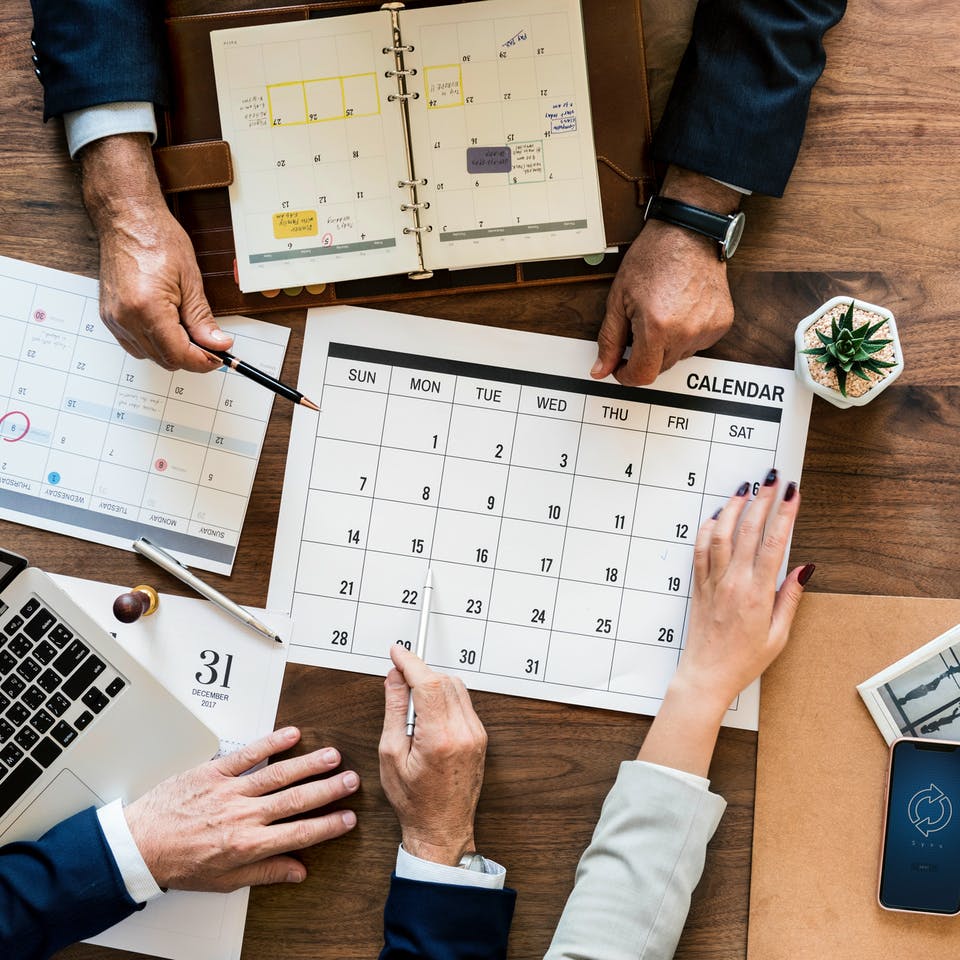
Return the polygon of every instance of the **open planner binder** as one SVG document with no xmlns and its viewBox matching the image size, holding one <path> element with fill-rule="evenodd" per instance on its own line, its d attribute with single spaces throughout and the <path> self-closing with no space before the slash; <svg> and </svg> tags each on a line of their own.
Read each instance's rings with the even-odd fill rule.
<svg viewBox="0 0 960 960">
<path fill-rule="evenodd" d="M 211 14 L 203 0 L 168 0 L 168 33 L 175 84 L 157 167 L 174 211 L 193 241 L 212 309 L 254 311 L 611 276 L 621 256 L 611 248 L 631 242 L 642 224 L 642 205 L 653 186 L 649 153 L 650 126 L 638 0 L 607 0 L 549 0 L 486 0 L 407 7 L 400 3 L 336 2 Z"/>
</svg>

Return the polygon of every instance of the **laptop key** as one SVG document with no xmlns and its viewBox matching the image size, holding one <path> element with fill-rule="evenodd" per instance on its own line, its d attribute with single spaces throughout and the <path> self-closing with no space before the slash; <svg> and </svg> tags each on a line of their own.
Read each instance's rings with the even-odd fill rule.
<svg viewBox="0 0 960 960">
<path fill-rule="evenodd" d="M 68 676 L 77 666 L 83 659 L 89 651 L 87 647 L 78 639 L 74 639 L 56 659 L 53 663 L 53 667 L 64 677 Z"/>
<path fill-rule="evenodd" d="M 21 616 L 14 616 L 4 627 L 4 632 L 8 637 L 13 635 L 20 630 L 25 622 Z"/>
<path fill-rule="evenodd" d="M 40 609 L 27 624 L 24 628 L 24 633 L 34 641 L 38 641 L 57 621 L 55 616 L 49 611 L 41 607 Z"/>
<path fill-rule="evenodd" d="M 63 685 L 61 692 L 70 699 L 76 700 L 105 669 L 105 664 L 95 655 L 90 655 L 82 664 L 69 678 Z"/>
<path fill-rule="evenodd" d="M 31 756 L 35 759 L 45 768 L 49 766 L 62 752 L 62 748 L 49 738 L 47 737 L 41 740 L 31 752 Z"/>
<path fill-rule="evenodd" d="M 46 694 L 36 686 L 30 686 L 22 696 L 21 699 L 31 710 L 35 710 L 42 705 L 46 698 Z"/>
<path fill-rule="evenodd" d="M 118 676 L 106 687 L 106 692 L 110 697 L 114 697 L 125 687 L 125 682 L 122 678 Z"/>
<path fill-rule="evenodd" d="M 0 693 L 0 712 L 6 709 L 10 704 L 10 699 L 4 694 Z"/>
<path fill-rule="evenodd" d="M 18 634 L 8 645 L 7 650 L 15 657 L 19 659 L 23 657 L 31 650 L 33 643 L 27 637 L 22 634 Z"/>
<path fill-rule="evenodd" d="M 27 681 L 32 681 L 40 672 L 42 668 L 32 657 L 27 657 L 17 668 L 17 673 Z"/>
<path fill-rule="evenodd" d="M 29 750 L 39 739 L 39 735 L 29 726 L 24 726 L 17 734 L 14 739 L 17 744 L 25 750 Z"/>
<path fill-rule="evenodd" d="M 9 673 L 17 663 L 17 659 L 12 656 L 8 651 L 4 650 L 0 652 L 0 675 L 5 675 Z"/>
<path fill-rule="evenodd" d="M 14 743 L 8 743 L 0 753 L 0 759 L 9 767 L 13 767 L 23 756 L 23 751 L 18 748 Z"/>
<path fill-rule="evenodd" d="M 30 712 L 22 703 L 16 702 L 7 710 L 5 717 L 16 726 L 22 725 L 30 716 Z"/>
<path fill-rule="evenodd" d="M 47 702 L 46 707 L 54 716 L 61 717 L 71 707 L 71 702 L 57 692 Z"/>
<path fill-rule="evenodd" d="M 48 665 L 53 658 L 58 654 L 56 650 L 46 639 L 35 647 L 33 651 L 32 656 L 44 666 Z"/>
<path fill-rule="evenodd" d="M 73 639 L 73 633 L 60 623 L 49 633 L 47 638 L 58 648 L 62 649 L 66 643 Z"/>
<path fill-rule="evenodd" d="M 26 791 L 42 774 L 43 768 L 29 758 L 25 758 L 19 765 L 12 770 L 0 783 L 0 816 L 3 816 Z"/>
<path fill-rule="evenodd" d="M 63 747 L 67 747 L 78 735 L 76 730 L 65 721 L 62 720 L 52 729 L 51 734 L 56 741 Z M 3 753 L 0 753 L 1 758 Z"/>
<path fill-rule="evenodd" d="M 78 730 L 82 730 L 86 728 L 94 718 L 93 714 L 89 711 L 85 711 L 75 718 L 74 723 Z"/>
<path fill-rule="evenodd" d="M 45 733 L 55 722 L 53 716 L 45 710 L 41 709 L 30 719 L 30 725 L 34 727 L 41 734 Z"/>
<path fill-rule="evenodd" d="M 16 675 L 12 674 L 6 678 L 0 686 L 0 688 L 4 693 L 13 698 L 17 697 L 25 689 L 26 685 L 22 679 Z"/>
<path fill-rule="evenodd" d="M 96 687 L 92 687 L 83 695 L 82 702 L 95 713 L 100 713 L 105 706 L 109 704 L 110 700 Z"/>
<path fill-rule="evenodd" d="M 38 610 L 40 609 L 40 602 L 35 598 L 31 598 L 20 611 L 21 616 L 28 619 Z"/>
<path fill-rule="evenodd" d="M 15 732 L 15 728 L 9 722 L 4 719 L 0 719 L 0 744 L 5 743 Z"/>
<path fill-rule="evenodd" d="M 36 682 L 38 686 L 48 693 L 53 693 L 62 682 L 62 677 L 54 670 L 47 668 L 39 677 Z"/>
</svg>

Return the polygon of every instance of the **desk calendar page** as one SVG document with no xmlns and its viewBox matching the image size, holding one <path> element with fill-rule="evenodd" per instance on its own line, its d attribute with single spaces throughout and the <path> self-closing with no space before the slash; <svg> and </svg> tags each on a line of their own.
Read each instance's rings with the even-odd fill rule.
<svg viewBox="0 0 960 960">
<path fill-rule="evenodd" d="M 222 135 L 230 144 L 235 173 L 230 195 L 240 289 L 245 292 L 398 273 L 590 254 L 605 248 L 587 80 L 581 11 L 578 0 L 487 0 L 438 8 L 400 9 L 214 31 L 211 35 Z M 393 14 L 402 38 L 394 58 Z M 398 71 L 407 91 L 398 96 Z"/>
<path fill-rule="evenodd" d="M 98 285 L 95 280 L 0 257 L 0 518 L 129 550 L 133 540 L 144 535 L 198 568 L 230 574 L 275 394 L 225 369 L 209 374 L 169 372 L 150 361 L 129 357 L 99 318 Z M 244 317 L 228 317 L 220 323 L 235 336 L 236 355 L 274 375 L 279 375 L 289 335 L 288 329 Z"/>
<path fill-rule="evenodd" d="M 291 610 L 295 624 L 289 660 L 385 675 L 392 643 L 415 644 L 422 589 L 428 565 L 433 571 L 434 589 L 426 658 L 431 664 L 460 676 L 470 688 L 649 714 L 656 713 L 682 652 L 689 611 L 693 547 L 698 527 L 747 479 L 756 486 L 774 464 L 785 479 L 800 479 L 811 400 L 790 371 L 700 358 L 683 361 L 648 388 L 629 388 L 587 377 L 596 352 L 595 343 L 347 307 L 310 311 L 299 386 L 322 404 L 320 420 L 295 413 L 269 595 L 270 608 Z M 758 687 L 754 684 L 727 712 L 728 725 L 757 729 Z"/>
</svg>

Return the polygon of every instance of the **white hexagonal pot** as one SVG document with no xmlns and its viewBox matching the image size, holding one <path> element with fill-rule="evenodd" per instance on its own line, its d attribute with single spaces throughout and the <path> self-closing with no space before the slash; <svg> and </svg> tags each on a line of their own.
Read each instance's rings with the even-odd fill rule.
<svg viewBox="0 0 960 960">
<path fill-rule="evenodd" d="M 875 398 L 901 374 L 904 366 L 902 348 L 893 314 L 886 308 L 847 296 L 833 297 L 798 323 L 795 333 L 795 372 L 798 378 L 813 392 L 840 408 L 865 405 Z M 852 298 L 857 307 L 883 317 L 887 322 L 893 344 L 895 366 L 889 368 L 886 375 L 858 397 L 844 396 L 837 390 L 814 379 L 809 366 L 809 357 L 801 352 L 806 349 L 805 332 L 823 315 L 839 304 L 849 305 Z"/>
</svg>

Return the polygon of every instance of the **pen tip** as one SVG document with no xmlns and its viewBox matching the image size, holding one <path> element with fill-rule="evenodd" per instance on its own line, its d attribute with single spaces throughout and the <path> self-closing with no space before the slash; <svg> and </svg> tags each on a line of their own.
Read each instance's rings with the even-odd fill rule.
<svg viewBox="0 0 960 960">
<path fill-rule="evenodd" d="M 315 404 L 307 398 L 303 397 L 300 401 L 300 404 L 308 408 L 317 412 L 320 412 L 320 407 Z"/>
<path fill-rule="evenodd" d="M 282 644 L 283 642 L 282 638 L 276 635 L 275 634 L 274 639 L 276 643 Z"/>
</svg>

